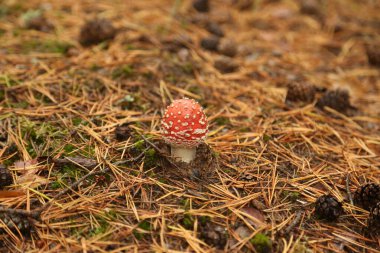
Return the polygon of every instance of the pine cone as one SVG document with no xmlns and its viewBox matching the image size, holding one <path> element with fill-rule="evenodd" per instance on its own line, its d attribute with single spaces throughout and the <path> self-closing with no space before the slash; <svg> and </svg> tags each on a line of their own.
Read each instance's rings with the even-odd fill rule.
<svg viewBox="0 0 380 253">
<path fill-rule="evenodd" d="M 84 46 L 88 46 L 100 43 L 104 41 L 111 40 L 116 36 L 117 30 L 115 29 L 110 21 L 105 19 L 96 19 L 94 20 L 88 21 L 81 29 L 79 37 L 79 42 Z"/>
<path fill-rule="evenodd" d="M 372 234 L 380 236 L 380 202 L 378 202 L 375 207 L 371 209 L 370 215 L 368 219 L 368 229 Z"/>
<path fill-rule="evenodd" d="M 333 221 L 337 219 L 344 211 L 342 205 L 334 196 L 330 195 L 323 195 L 318 198 L 315 204 L 315 214 L 319 217 L 317 218 L 325 219 L 329 221 Z"/>
<path fill-rule="evenodd" d="M 230 73 L 234 72 L 238 70 L 239 66 L 232 58 L 225 56 L 220 56 L 215 60 L 214 65 L 214 66 L 219 72 L 224 73 Z"/>
<path fill-rule="evenodd" d="M 370 210 L 372 208 L 379 202 L 380 202 L 380 185 L 378 184 L 373 183 L 369 183 L 358 187 L 354 194 L 354 200 L 355 204 L 361 207 L 366 210 Z"/>
<path fill-rule="evenodd" d="M 379 46 L 372 44 L 370 45 L 366 45 L 366 51 L 368 59 L 369 64 L 380 67 L 380 46 Z"/>
<path fill-rule="evenodd" d="M 133 130 L 128 126 L 131 124 L 127 123 L 116 127 L 115 132 L 115 136 L 116 140 L 121 141 L 123 141 L 127 140 L 132 137 L 133 133 Z"/>
<path fill-rule="evenodd" d="M 215 246 L 216 247 L 220 249 L 224 248 L 227 242 L 227 235 L 226 230 L 223 226 L 216 225 L 209 222 L 204 225 L 200 227 L 200 236 L 203 240 L 203 241 L 209 245 Z"/>
<path fill-rule="evenodd" d="M 314 99 L 316 93 L 316 89 L 315 86 L 308 83 L 292 83 L 288 85 L 288 93 L 287 91 L 286 101 L 295 101 L 312 102 Z"/>
<path fill-rule="evenodd" d="M 350 109 L 354 109 L 354 108 L 350 103 L 350 96 L 348 90 L 336 89 L 334 90 L 330 90 L 328 91 L 318 100 L 317 105 L 319 108 L 323 109 L 324 106 L 327 106 L 339 112 L 344 113 L 348 111 Z"/>
<path fill-rule="evenodd" d="M 218 48 L 218 52 L 222 54 L 230 57 L 234 57 L 237 53 L 237 46 L 235 42 L 233 40 L 229 39 L 222 39 L 219 44 L 217 50 Z"/>
<path fill-rule="evenodd" d="M 12 176 L 10 172 L 4 165 L 0 165 L 0 189 L 6 186 L 13 184 L 13 180 Z"/>
<path fill-rule="evenodd" d="M 207 50 L 212 51 L 216 51 L 220 42 L 220 38 L 214 35 L 212 35 L 202 39 L 200 42 L 201 47 Z"/>
<path fill-rule="evenodd" d="M 193 4 L 193 8 L 199 12 L 208 12 L 210 9 L 209 0 L 194 0 L 192 6 Z"/>
<path fill-rule="evenodd" d="M 29 233 L 32 227 L 32 223 L 29 219 L 29 218 L 22 215 L 16 214 L 0 213 L 0 218 L 2 221 L 10 230 L 15 231 L 19 230 L 22 233 Z M 4 229 L 0 229 L 0 233 L 4 231 Z"/>
</svg>

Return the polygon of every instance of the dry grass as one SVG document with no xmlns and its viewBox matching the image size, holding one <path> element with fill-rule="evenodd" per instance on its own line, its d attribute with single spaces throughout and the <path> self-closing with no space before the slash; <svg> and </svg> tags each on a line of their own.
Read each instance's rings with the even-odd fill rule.
<svg viewBox="0 0 380 253">
<path fill-rule="evenodd" d="M 379 40 L 379 4 L 375 1 L 322 1 L 321 12 L 313 16 L 300 13 L 297 1 L 257 1 L 251 10 L 240 11 L 226 0 L 212 0 L 211 13 L 201 15 L 192 10 L 190 1 L 149 0 L 139 1 L 52 1 L 42 4 L 39 0 L 20 1 L 2 0 L 0 6 L 0 128 L 6 137 L 0 149 L 0 163 L 8 164 L 16 183 L 2 191 L 2 207 L 31 211 L 42 210 L 31 234 L 22 235 L 15 231 L 6 230 L 1 236 L 3 247 L 15 252 L 214 252 L 217 248 L 206 242 L 204 229 L 222 231 L 213 233 L 228 237 L 225 244 L 221 238 L 214 242 L 221 252 L 254 252 L 253 238 L 257 233 L 265 234 L 272 242 L 274 252 L 380 252 L 380 241 L 364 230 L 368 213 L 350 203 L 350 193 L 365 182 L 380 183 L 380 70 L 367 64 L 365 43 Z M 159 144 L 160 115 L 171 100 L 183 96 L 194 98 L 204 106 L 210 121 L 210 133 L 207 141 L 217 158 L 215 178 L 209 181 L 170 177 L 158 161 L 161 154 L 142 138 L 141 133 L 153 143 Z M 285 103 L 286 84 L 294 80 L 306 80 L 317 86 L 326 88 L 343 87 L 349 89 L 356 112 L 348 115 L 327 108 L 323 111 L 311 104 Z M 199 47 L 199 40 L 209 33 L 200 25 L 189 21 L 206 17 L 220 24 L 228 38 L 233 38 L 240 47 L 238 55 L 233 59 L 239 66 L 238 71 L 223 75 L 213 67 L 219 53 L 206 51 Z M 120 31 L 113 41 L 86 48 L 80 46 L 77 39 L 81 25 L 87 20 L 96 17 L 109 18 Z M 336 222 L 328 223 L 314 218 L 312 204 L 321 194 L 330 193 L 344 203 L 345 215 Z M 55 25 L 55 30 L 47 33 L 21 28 L 20 16 L 34 9 L 45 9 L 46 18 Z M 130 123 L 130 136 L 121 141 L 115 139 L 115 128 L 125 123 Z M 173 40 L 180 35 L 186 35 L 193 40 L 180 50 L 166 50 L 175 46 Z M 46 163 L 46 157 L 53 159 L 66 157 L 72 161 Z M 91 171 L 95 172 L 75 186 L 75 182 Z M 338 26 L 343 30 L 334 33 Z"/>
</svg>

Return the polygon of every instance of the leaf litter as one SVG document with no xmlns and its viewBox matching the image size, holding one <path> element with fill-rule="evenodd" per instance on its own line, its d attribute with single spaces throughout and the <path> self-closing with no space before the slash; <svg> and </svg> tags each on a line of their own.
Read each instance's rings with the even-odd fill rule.
<svg viewBox="0 0 380 253">
<path fill-rule="evenodd" d="M 379 252 L 380 242 L 367 228 L 369 212 L 350 203 L 355 190 L 367 183 L 380 184 L 380 73 L 378 67 L 379 23 L 377 18 L 380 7 L 376 1 L 246 1 L 204 1 L 112 1 L 54 1 L 44 4 L 37 0 L 25 2 L 5 0 L 0 7 L 0 163 L 7 166 L 15 182 L 0 191 L 0 216 L 1 220 L 0 247 L 12 252 L 63 252 L 215 252 L 219 251 L 256 252 Z M 159 131 L 162 112 L 174 98 L 193 97 L 203 106 L 210 122 L 210 131 L 205 143 L 197 151 L 198 160 L 189 166 L 171 160 L 169 148 L 162 140 Z M 334 222 L 321 221 L 315 216 L 314 202 L 325 193 L 334 196 L 342 205 L 345 212 Z M 211 46 L 204 41 L 212 36 Z"/>
</svg>

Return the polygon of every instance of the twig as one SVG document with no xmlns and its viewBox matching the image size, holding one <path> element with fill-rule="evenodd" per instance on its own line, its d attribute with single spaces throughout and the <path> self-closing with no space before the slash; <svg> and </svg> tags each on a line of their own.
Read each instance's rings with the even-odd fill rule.
<svg viewBox="0 0 380 253">
<path fill-rule="evenodd" d="M 351 205 L 355 204 L 353 203 L 353 199 L 351 194 L 349 186 L 350 184 L 350 176 L 348 173 L 346 176 L 346 191 Z"/>
<path fill-rule="evenodd" d="M 47 208 L 56 200 L 71 190 L 73 190 L 78 187 L 81 183 L 90 177 L 93 176 L 106 173 L 110 171 L 110 168 L 106 168 L 99 171 L 95 171 L 90 172 L 71 184 L 66 188 L 61 191 L 51 199 L 42 206 L 33 211 L 25 211 L 27 210 L 8 208 L 0 207 L 0 212 L 12 214 L 16 214 L 33 217 L 33 218 L 38 219 L 43 211 Z M 77 166 L 81 166 L 88 169 L 92 169 L 96 168 L 99 164 L 95 160 L 86 158 L 76 157 L 70 157 L 72 158 L 67 158 L 53 159 L 52 162 L 58 164 L 66 164 L 70 163 Z M 138 160 L 143 156 L 145 152 L 142 152 L 141 154 L 134 158 L 113 163 L 113 165 L 118 165 L 123 164 L 129 162 L 134 162 Z"/>
<path fill-rule="evenodd" d="M 293 230 L 295 226 L 297 226 L 301 219 L 301 217 L 303 213 L 304 212 L 298 211 L 300 212 L 297 212 L 295 217 L 294 219 L 285 230 L 285 234 L 287 234 L 291 232 Z"/>
<path fill-rule="evenodd" d="M 161 156 L 165 158 L 170 164 L 178 169 L 179 169 L 178 165 L 177 165 L 174 163 L 165 155 L 164 154 L 161 149 L 156 146 L 155 144 L 148 140 L 145 136 L 141 135 L 140 135 L 142 139 L 158 152 Z"/>
<path fill-rule="evenodd" d="M 38 216 L 39 215 L 35 216 L 35 213 L 28 211 L 20 209 L 16 209 L 10 208 L 0 207 L 0 213 L 16 214 L 24 216 L 32 216 L 33 218 L 37 218 Z"/>
<path fill-rule="evenodd" d="M 108 168 L 98 171 L 93 171 L 85 175 L 61 191 L 56 195 L 50 201 L 45 203 L 43 206 L 36 210 L 34 211 L 40 213 L 46 209 L 49 205 L 53 203 L 53 201 L 57 199 L 71 190 L 73 190 L 76 188 L 84 181 L 89 177 L 109 172 L 112 169 Z M 79 163 L 80 159 L 72 159 L 64 158 L 75 165 L 81 165 L 87 168 L 88 167 L 92 167 L 96 168 L 99 164 L 98 163 L 95 167 L 96 162 L 95 160 L 91 161 L 91 159 L 86 159 L 87 164 L 81 164 Z M 141 154 L 134 158 L 113 163 L 113 165 L 118 165 L 123 164 L 129 162 L 133 162 L 139 160 L 145 153 L 146 152 L 142 152 Z M 63 162 L 65 161 L 60 161 Z"/>
<path fill-rule="evenodd" d="M 39 217 L 41 213 L 53 203 L 53 201 L 57 200 L 57 199 L 71 190 L 73 190 L 76 188 L 84 181 L 88 178 L 92 176 L 93 176 L 106 173 L 110 171 L 110 168 L 107 168 L 100 171 L 93 171 L 85 175 L 79 179 L 75 182 L 70 185 L 66 188 L 61 191 L 50 200 L 47 202 L 41 207 L 31 212 L 32 216 L 36 216 Z"/>
<path fill-rule="evenodd" d="M 147 148 L 141 152 L 137 157 L 125 160 L 118 161 L 113 163 L 112 164 L 116 166 L 125 164 L 131 162 L 135 162 L 142 158 L 145 154 L 145 152 L 150 148 Z"/>
</svg>

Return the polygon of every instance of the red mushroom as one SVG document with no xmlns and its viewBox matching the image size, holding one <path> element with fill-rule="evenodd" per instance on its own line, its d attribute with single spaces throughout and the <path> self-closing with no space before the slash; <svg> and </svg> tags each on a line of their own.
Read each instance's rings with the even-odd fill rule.
<svg viewBox="0 0 380 253">
<path fill-rule="evenodd" d="M 171 153 L 173 157 L 179 158 L 182 162 L 190 163 L 195 158 L 196 152 L 196 148 L 204 139 L 208 131 L 208 123 L 207 118 L 203 111 L 202 107 L 198 103 L 192 99 L 185 98 L 173 101 L 167 108 L 162 119 L 162 134 L 166 142 L 171 145 Z"/>
</svg>

